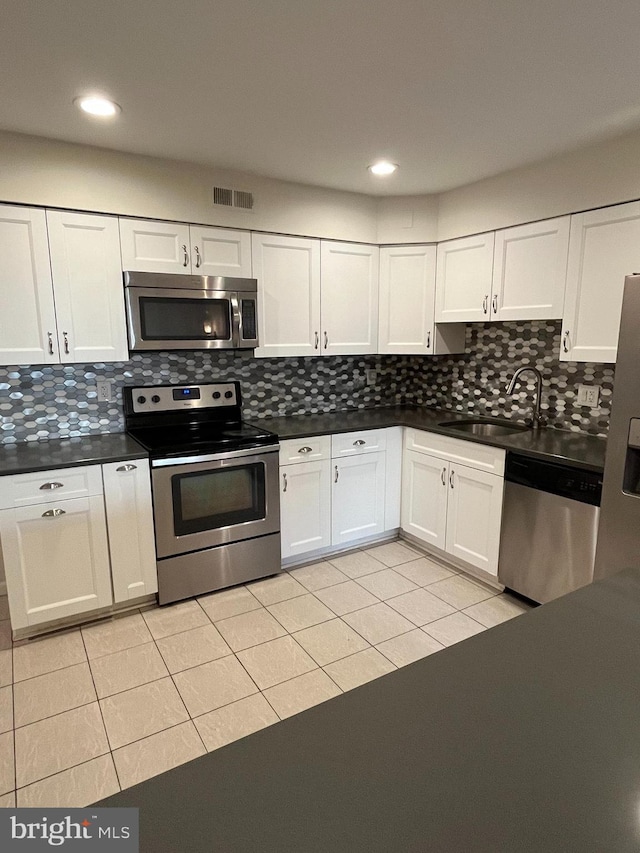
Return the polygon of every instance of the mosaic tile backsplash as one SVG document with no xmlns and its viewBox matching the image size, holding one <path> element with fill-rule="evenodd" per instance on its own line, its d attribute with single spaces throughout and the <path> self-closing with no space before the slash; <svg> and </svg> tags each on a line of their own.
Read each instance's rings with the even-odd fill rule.
<svg viewBox="0 0 640 853">
<path fill-rule="evenodd" d="M 436 407 L 460 412 L 522 419 L 530 413 L 534 384 L 520 388 L 510 397 L 503 390 L 514 369 L 524 363 L 536 364 L 544 373 L 543 409 L 552 427 L 607 435 L 614 376 L 612 365 L 559 362 L 560 322 L 531 322 L 468 326 L 464 355 L 443 357 L 399 356 L 365 356 L 271 359 L 255 359 L 249 353 L 235 352 L 220 354 L 205 352 L 135 354 L 128 362 L 107 364 L 0 367 L 0 444 L 123 430 L 122 385 L 129 384 L 187 383 L 239 379 L 242 389 L 244 418 L 254 418 L 286 414 L 301 414 L 405 404 Z M 592 410 L 575 404 L 579 383 L 602 385 L 600 408 Z M 96 379 L 113 380 L 114 402 L 97 402 Z M 378 373 L 375 385 L 366 386 L 365 371 L 372 368 Z"/>
</svg>

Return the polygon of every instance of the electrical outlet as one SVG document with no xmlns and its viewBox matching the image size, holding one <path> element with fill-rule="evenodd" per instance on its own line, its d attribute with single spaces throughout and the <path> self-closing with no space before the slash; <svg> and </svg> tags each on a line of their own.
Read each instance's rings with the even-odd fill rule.
<svg viewBox="0 0 640 853">
<path fill-rule="evenodd" d="M 97 398 L 99 402 L 113 402 L 113 381 L 104 379 L 97 381 Z"/>
<path fill-rule="evenodd" d="M 366 381 L 367 386 L 374 386 L 377 381 L 377 371 L 374 369 L 366 369 L 365 371 Z"/>
<path fill-rule="evenodd" d="M 578 388 L 577 401 L 578 405 L 592 408 L 596 408 L 599 406 L 600 386 L 596 385 L 591 386 L 585 385 L 579 385 Z"/>
</svg>

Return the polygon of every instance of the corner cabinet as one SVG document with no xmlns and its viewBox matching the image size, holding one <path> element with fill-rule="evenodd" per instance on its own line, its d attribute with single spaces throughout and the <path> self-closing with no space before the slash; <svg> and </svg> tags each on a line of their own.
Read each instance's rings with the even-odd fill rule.
<svg viewBox="0 0 640 853">
<path fill-rule="evenodd" d="M 573 215 L 571 219 L 565 310 L 562 331 L 560 361 L 587 361 L 613 364 L 616 360 L 625 276 L 640 271 L 640 202 L 634 202 Z"/>
<path fill-rule="evenodd" d="M 122 253 L 122 270 L 170 273 L 228 276 L 246 278 L 251 277 L 251 238 L 249 232 L 172 222 L 120 218 L 119 222 Z"/>
<path fill-rule="evenodd" d="M 488 446 L 448 438 L 408 428 L 405 435 L 401 517 L 401 528 L 425 545 L 441 551 L 493 577 L 497 577 L 504 483 L 504 469 L 505 451 Z"/>
<path fill-rule="evenodd" d="M 436 245 L 415 245 L 411 246 L 387 246 L 380 249 L 378 352 L 385 354 L 413 354 L 428 355 L 464 352 L 465 344 L 465 327 L 461 324 L 450 324 L 436 328 L 435 320 Z"/>
<path fill-rule="evenodd" d="M 150 515 L 151 493 L 146 459 L 106 466 L 104 487 L 102 465 L 92 465 L 0 477 L 0 539 L 5 570 L 12 628 L 20 631 L 108 608 L 115 603 L 153 593 L 157 588 L 153 528 Z M 125 468 L 127 474 L 139 470 L 136 486 L 131 481 L 114 484 L 117 468 Z"/>
</svg>

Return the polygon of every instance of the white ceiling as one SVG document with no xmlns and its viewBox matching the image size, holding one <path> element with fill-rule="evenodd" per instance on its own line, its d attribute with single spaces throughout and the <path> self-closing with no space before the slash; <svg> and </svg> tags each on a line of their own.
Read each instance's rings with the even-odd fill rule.
<svg viewBox="0 0 640 853">
<path fill-rule="evenodd" d="M 22 0 L 0 0 L 0 128 L 128 151 L 181 159 L 305 183 L 375 194 L 437 193 L 640 125 L 640 3 L 634 0 L 363 0 Z M 75 95 L 100 91 L 123 105 L 119 120 L 107 123 L 85 117 L 71 103 Z M 375 179 L 365 166 L 380 156 L 400 163 L 400 170 L 388 180 Z"/>
</svg>

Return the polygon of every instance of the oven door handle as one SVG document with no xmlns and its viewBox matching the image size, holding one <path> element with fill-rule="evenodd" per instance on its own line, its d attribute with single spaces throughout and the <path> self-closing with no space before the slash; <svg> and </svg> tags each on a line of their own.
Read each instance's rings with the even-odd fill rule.
<svg viewBox="0 0 640 853">
<path fill-rule="evenodd" d="M 279 452 L 279 444 L 274 445 L 262 446 L 214 454 L 209 454 L 198 456 L 189 455 L 189 456 L 167 458 L 163 459 L 152 459 L 151 464 L 152 468 L 168 467 L 214 461 L 233 460 L 233 459 L 253 456 L 257 457 L 270 453 L 275 453 Z"/>
</svg>

